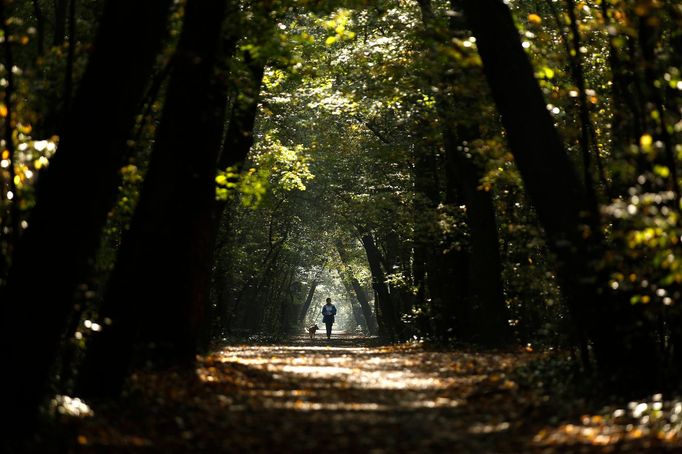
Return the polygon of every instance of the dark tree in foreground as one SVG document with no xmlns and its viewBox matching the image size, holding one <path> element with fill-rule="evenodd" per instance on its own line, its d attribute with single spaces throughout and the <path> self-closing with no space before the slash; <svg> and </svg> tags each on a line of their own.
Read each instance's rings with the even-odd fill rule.
<svg viewBox="0 0 682 454">
<path fill-rule="evenodd" d="M 12 414 L 11 423 L 2 427 L 26 426 L 42 400 L 50 369 L 54 360 L 77 287 L 88 276 L 106 217 L 115 199 L 119 178 L 119 170 L 127 153 L 126 142 L 165 33 L 170 0 L 152 0 L 141 3 L 130 0 L 113 0 L 106 3 L 94 49 L 71 109 L 58 150 L 47 172 L 41 177 L 36 196 L 37 203 L 30 216 L 28 225 L 15 252 L 6 287 L 2 290 L 2 327 L 0 331 L 0 343 L 6 364 L 12 364 L 3 375 L 3 386 L 8 391 L 6 406 Z"/>
<path fill-rule="evenodd" d="M 186 7 L 184 25 L 176 51 L 162 116 L 140 200 L 129 231 L 125 236 L 105 297 L 101 315 L 112 321 L 92 342 L 80 378 L 80 391 L 86 396 L 114 394 L 120 391 L 130 361 L 134 342 L 139 341 L 146 360 L 156 364 L 192 364 L 195 358 L 198 330 L 202 325 L 207 303 L 209 267 L 212 255 L 212 225 L 215 214 L 215 191 L 213 183 L 222 127 L 221 109 L 224 105 L 226 94 L 224 86 L 217 85 L 215 68 L 226 5 L 226 0 L 215 1 L 190 0 Z"/>
</svg>

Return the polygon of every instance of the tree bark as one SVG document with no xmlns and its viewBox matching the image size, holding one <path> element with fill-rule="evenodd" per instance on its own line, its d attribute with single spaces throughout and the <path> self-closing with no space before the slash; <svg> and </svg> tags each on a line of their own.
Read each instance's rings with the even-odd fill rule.
<svg viewBox="0 0 682 454">
<path fill-rule="evenodd" d="M 67 24 L 67 12 L 69 0 L 53 0 L 54 12 L 53 42 L 53 46 L 60 46 L 65 43 Z"/>
<path fill-rule="evenodd" d="M 437 214 L 437 208 L 441 201 L 438 183 L 439 175 L 436 157 L 436 143 L 430 139 L 435 131 L 430 126 L 427 121 L 420 121 L 416 133 L 421 135 L 419 142 L 414 151 L 414 218 L 413 259 L 412 272 L 414 285 L 417 290 L 415 300 L 416 305 L 423 308 L 426 304 L 427 296 L 436 289 L 428 288 L 429 280 L 434 277 L 431 272 L 431 268 L 436 259 L 436 246 L 439 242 L 438 234 L 439 232 Z"/>
<path fill-rule="evenodd" d="M 305 320 L 306 315 L 309 309 L 313 299 L 316 288 L 319 283 L 316 276 L 312 282 L 312 283 L 310 288 L 303 306 L 299 314 L 298 320 L 301 325 Z"/>
<path fill-rule="evenodd" d="M 245 58 L 250 75 L 247 81 L 240 88 L 238 96 L 234 103 L 218 164 L 218 168 L 222 170 L 235 165 L 240 166 L 247 157 L 254 141 L 253 133 L 266 61 L 263 57 L 255 59 L 248 54 Z"/>
<path fill-rule="evenodd" d="M 212 251 L 210 241 L 215 204 L 214 177 L 222 125 L 215 111 L 216 100 L 225 99 L 225 90 L 213 90 L 216 80 L 215 67 L 226 5 L 225 0 L 215 1 L 189 0 L 185 9 L 185 18 L 170 79 L 161 120 L 139 202 L 129 230 L 125 236 L 108 286 L 101 314 L 112 322 L 93 338 L 82 372 L 79 391 L 86 396 L 115 395 L 119 393 L 126 375 L 134 343 L 139 340 L 147 361 L 158 366 L 193 364 L 197 349 L 198 330 L 202 323 L 207 303 L 209 268 Z"/>
<path fill-rule="evenodd" d="M 346 291 L 348 302 L 353 314 L 353 317 L 356 323 L 354 326 L 354 330 L 358 324 L 365 333 L 369 334 L 369 328 L 363 313 L 362 308 L 354 294 L 354 290 L 347 273 L 342 270 L 339 270 L 339 274 Z"/>
<path fill-rule="evenodd" d="M 363 315 L 367 325 L 368 333 L 371 335 L 377 335 L 377 322 L 373 311 L 366 293 L 355 276 L 353 274 L 349 268 L 350 259 L 346 250 L 341 241 L 336 241 L 337 252 L 338 252 L 345 269 L 343 271 L 347 276 L 362 310 Z"/>
<path fill-rule="evenodd" d="M 466 297 L 452 304 L 467 304 L 472 306 L 468 312 L 474 329 L 469 333 L 473 335 L 471 340 L 490 345 L 502 345 L 508 343 L 511 339 L 501 277 L 502 268 L 499 250 L 499 242 L 494 204 L 490 192 L 480 188 L 480 181 L 483 175 L 483 170 L 473 159 L 467 149 L 472 141 L 478 138 L 475 128 L 456 123 L 456 114 L 457 107 L 454 99 L 443 94 L 436 95 L 437 110 L 442 121 L 443 142 L 446 154 L 447 177 L 455 179 L 454 184 L 466 207 L 466 214 L 471 238 L 469 258 L 470 262 L 468 278 L 470 284 Z M 447 39 L 464 29 L 463 25 L 451 18 L 447 32 L 443 32 L 444 37 L 439 36 L 441 31 L 436 29 L 435 17 L 429 0 L 419 0 L 423 21 L 431 39 Z M 450 93 L 457 82 L 446 76 L 435 76 L 433 82 L 440 87 L 442 93 Z M 469 110 L 468 115 L 476 115 L 476 99 L 466 104 Z M 452 10 L 459 10 L 458 4 L 452 3 Z M 468 337 L 467 333 L 459 332 L 460 336 Z M 432 51 L 434 59 L 440 57 Z"/>
<path fill-rule="evenodd" d="M 152 0 L 141 3 L 131 0 L 110 0 L 105 5 L 94 51 L 87 65 L 57 152 L 36 188 L 36 204 L 16 251 L 6 287 L 3 291 L 0 342 L 5 359 L 17 373 L 4 373 L 5 388 L 13 391 L 7 395 L 6 406 L 12 413 L 12 426 L 27 427 L 44 395 L 46 383 L 71 306 L 74 293 L 89 272 L 107 214 L 114 202 L 119 180 L 119 170 L 126 152 L 126 141 L 165 32 L 170 0 Z M 26 319 L 31 321 L 31 336 L 26 336 Z"/>
<path fill-rule="evenodd" d="M 36 18 L 36 50 L 39 57 L 44 54 L 45 36 L 45 18 L 40 4 L 40 0 L 32 0 L 35 18 Z"/>
<path fill-rule="evenodd" d="M 67 60 L 65 70 L 63 105 L 64 114 L 67 114 L 70 108 L 72 99 L 75 52 L 76 42 L 76 8 L 77 0 L 69 0 L 68 29 L 68 41 Z"/>
<path fill-rule="evenodd" d="M 397 316 L 394 302 L 387 286 L 384 272 L 381 264 L 382 260 L 380 252 L 377 247 L 371 234 L 362 235 L 362 243 L 365 249 L 372 276 L 374 290 L 375 290 L 378 310 L 377 315 L 377 319 L 382 319 L 378 326 L 383 326 L 385 330 L 384 334 L 389 340 L 394 341 L 402 340 L 402 331 L 400 322 Z"/>
</svg>

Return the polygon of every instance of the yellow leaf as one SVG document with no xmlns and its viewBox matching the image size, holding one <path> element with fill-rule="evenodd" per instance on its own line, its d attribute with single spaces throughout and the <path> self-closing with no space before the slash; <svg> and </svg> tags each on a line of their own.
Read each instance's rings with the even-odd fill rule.
<svg viewBox="0 0 682 454">
<path fill-rule="evenodd" d="M 670 174 L 670 171 L 668 167 L 659 165 L 655 165 L 653 171 L 657 174 L 664 178 L 668 178 Z"/>
<path fill-rule="evenodd" d="M 329 36 L 325 41 L 325 45 L 327 46 L 331 46 L 336 40 L 337 38 L 334 36 Z"/>
<path fill-rule="evenodd" d="M 653 151 L 653 139 L 651 135 L 647 133 L 646 133 L 640 137 L 640 144 L 641 148 L 644 152 L 649 153 Z"/>
<path fill-rule="evenodd" d="M 0 117 L 4 118 L 7 117 L 8 113 L 8 109 L 6 105 L 4 103 L 0 103 Z"/>
<path fill-rule="evenodd" d="M 647 133 L 647 134 L 642 135 L 640 139 L 640 145 L 643 147 L 648 147 L 652 145 L 653 141 L 653 139 L 651 135 Z"/>
<path fill-rule="evenodd" d="M 542 22 L 542 18 L 537 14 L 533 13 L 528 15 L 528 21 L 533 24 L 538 25 L 540 25 Z"/>
</svg>

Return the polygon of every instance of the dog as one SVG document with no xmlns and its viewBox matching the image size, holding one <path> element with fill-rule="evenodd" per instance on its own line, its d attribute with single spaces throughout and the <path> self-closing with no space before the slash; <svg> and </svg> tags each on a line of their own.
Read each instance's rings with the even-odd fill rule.
<svg viewBox="0 0 682 454">
<path fill-rule="evenodd" d="M 319 329 L 321 329 L 316 325 L 318 324 L 311 325 L 313 326 L 308 327 L 308 331 L 310 336 L 310 339 L 313 340 L 315 336 L 316 331 Z"/>
</svg>

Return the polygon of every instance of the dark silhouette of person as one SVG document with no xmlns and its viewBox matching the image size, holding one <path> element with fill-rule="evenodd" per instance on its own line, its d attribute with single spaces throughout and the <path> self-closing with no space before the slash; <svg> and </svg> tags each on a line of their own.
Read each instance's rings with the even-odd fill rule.
<svg viewBox="0 0 682 454">
<path fill-rule="evenodd" d="M 332 326 L 334 322 L 334 316 L 336 315 L 337 311 L 336 307 L 331 303 L 331 298 L 327 298 L 325 304 L 322 309 L 323 321 L 326 325 L 327 339 L 330 339 L 331 337 Z"/>
</svg>

